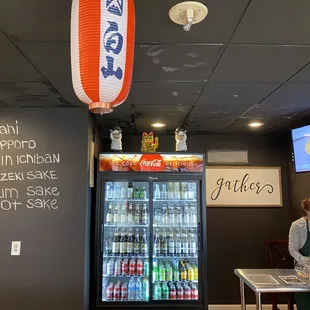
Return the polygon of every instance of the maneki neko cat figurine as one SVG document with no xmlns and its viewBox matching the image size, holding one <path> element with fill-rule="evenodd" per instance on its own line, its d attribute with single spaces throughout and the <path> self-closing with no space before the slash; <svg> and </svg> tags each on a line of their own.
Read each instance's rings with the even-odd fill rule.
<svg viewBox="0 0 310 310">
<path fill-rule="evenodd" d="M 159 145 L 159 138 L 157 137 L 154 138 L 154 136 L 152 132 L 148 133 L 148 135 L 145 131 L 142 135 L 141 148 L 141 152 L 145 153 L 146 152 L 155 152 Z"/>
</svg>

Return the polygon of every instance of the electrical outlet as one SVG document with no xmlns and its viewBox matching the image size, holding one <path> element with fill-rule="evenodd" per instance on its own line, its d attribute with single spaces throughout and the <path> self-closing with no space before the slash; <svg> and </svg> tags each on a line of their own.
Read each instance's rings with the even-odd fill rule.
<svg viewBox="0 0 310 310">
<path fill-rule="evenodd" d="M 11 250 L 11 256 L 18 256 L 20 255 L 21 247 L 21 241 L 12 241 Z"/>
</svg>

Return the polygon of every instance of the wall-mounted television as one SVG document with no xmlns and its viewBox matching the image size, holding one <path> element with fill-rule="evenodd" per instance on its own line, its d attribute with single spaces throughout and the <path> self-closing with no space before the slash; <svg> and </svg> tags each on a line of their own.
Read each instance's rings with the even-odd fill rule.
<svg viewBox="0 0 310 310">
<path fill-rule="evenodd" d="M 298 128 L 292 130 L 292 134 L 293 144 L 294 154 L 295 166 L 296 172 L 310 172 L 310 125 Z"/>
</svg>

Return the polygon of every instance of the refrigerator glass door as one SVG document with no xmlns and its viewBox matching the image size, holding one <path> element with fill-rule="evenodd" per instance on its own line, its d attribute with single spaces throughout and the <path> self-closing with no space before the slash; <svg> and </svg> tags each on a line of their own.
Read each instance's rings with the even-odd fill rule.
<svg viewBox="0 0 310 310">
<path fill-rule="evenodd" d="M 152 266 L 152 288 L 153 300 L 176 300 L 181 301 L 196 300 L 199 298 L 198 293 L 199 284 L 198 259 L 198 232 L 199 226 L 198 221 L 199 211 L 197 202 L 198 198 L 197 188 L 199 183 L 195 181 L 168 181 L 166 182 L 154 182 L 153 193 L 153 206 L 152 227 L 153 231 Z"/>
<path fill-rule="evenodd" d="M 150 231 L 149 227 L 150 223 L 149 186 L 149 182 L 117 182 L 111 181 L 104 184 L 105 192 L 102 212 L 103 214 L 103 228 L 102 245 L 103 249 L 102 266 L 102 302 L 147 302 L 149 299 L 149 263 Z"/>
</svg>

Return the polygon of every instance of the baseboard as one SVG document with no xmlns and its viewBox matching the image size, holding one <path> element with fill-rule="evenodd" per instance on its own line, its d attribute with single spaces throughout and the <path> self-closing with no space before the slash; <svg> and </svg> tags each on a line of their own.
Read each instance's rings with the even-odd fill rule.
<svg viewBox="0 0 310 310">
<path fill-rule="evenodd" d="M 209 305 L 209 310 L 239 310 L 241 309 L 241 305 Z M 246 310 L 256 310 L 256 305 L 246 305 Z M 272 310 L 272 305 L 263 305 L 263 310 Z M 278 308 L 281 310 L 287 310 L 287 305 L 278 305 Z M 296 305 L 295 308 L 296 310 Z"/>
</svg>

